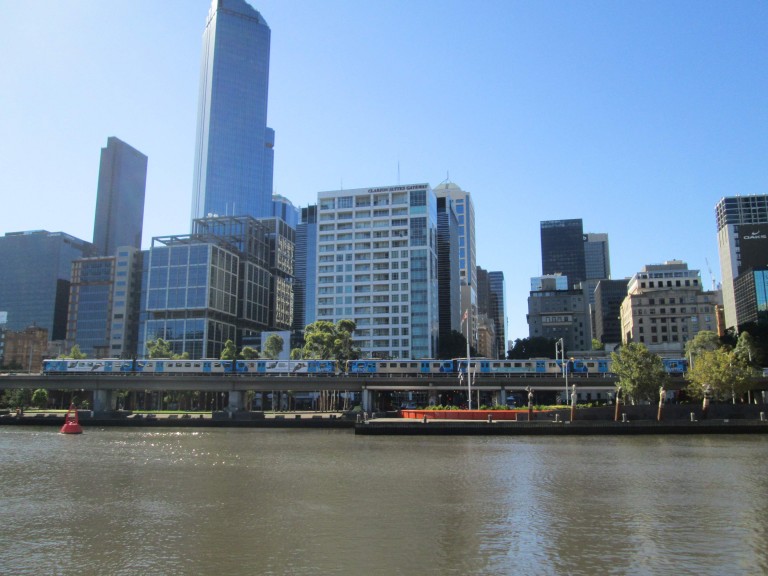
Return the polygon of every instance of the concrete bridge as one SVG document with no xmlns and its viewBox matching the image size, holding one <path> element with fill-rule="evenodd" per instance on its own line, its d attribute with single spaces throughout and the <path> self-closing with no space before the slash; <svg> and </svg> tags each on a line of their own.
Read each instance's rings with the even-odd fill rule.
<svg viewBox="0 0 768 576">
<path fill-rule="evenodd" d="M 228 411 L 233 412 L 243 410 L 245 392 L 269 393 L 278 391 L 305 392 L 360 392 L 362 408 L 368 412 L 372 407 L 375 394 L 385 392 L 421 392 L 436 400 L 443 393 L 467 392 L 467 385 L 455 375 L 421 375 L 417 376 L 375 375 L 285 376 L 265 374 L 259 375 L 187 375 L 179 374 L 169 375 L 114 373 L 52 375 L 11 373 L 0 375 L 0 389 L 38 389 L 93 392 L 94 413 L 103 413 L 116 409 L 116 391 L 192 391 L 228 393 Z M 472 392 L 492 393 L 495 404 L 506 404 L 508 394 L 525 392 L 528 386 L 537 392 L 560 393 L 566 391 L 566 379 L 559 375 L 479 375 L 473 375 Z M 567 381 L 569 390 L 574 383 L 581 394 L 592 393 L 596 400 L 598 393 L 610 393 L 615 390 L 616 380 L 615 376 L 583 376 L 569 375 Z M 668 390 L 678 390 L 687 386 L 683 377 L 672 377 L 668 385 Z M 757 387 L 766 387 L 766 380 L 762 378 Z"/>
</svg>

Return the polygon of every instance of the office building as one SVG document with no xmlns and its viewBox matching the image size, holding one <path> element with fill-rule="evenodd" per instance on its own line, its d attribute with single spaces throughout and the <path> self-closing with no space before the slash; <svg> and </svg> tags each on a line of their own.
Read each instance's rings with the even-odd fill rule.
<svg viewBox="0 0 768 576">
<path fill-rule="evenodd" d="M 608 239 L 608 235 L 604 233 L 584 233 L 585 279 L 590 280 L 595 280 L 610 279 L 611 275 L 610 270 L 610 260 Z"/>
<path fill-rule="evenodd" d="M 67 352 L 77 345 L 82 353 L 94 358 L 132 358 L 136 353 L 140 287 L 141 252 L 133 247 L 118 247 L 115 255 L 75 260 L 72 265 L 72 270 L 66 342 Z"/>
<path fill-rule="evenodd" d="M 315 321 L 317 278 L 317 205 L 311 205 L 301 209 L 301 218 L 296 228 L 296 242 L 293 290 L 294 296 L 294 306 L 293 333 L 303 339 L 304 328 Z"/>
<path fill-rule="evenodd" d="M 628 279 L 621 280 L 599 280 L 594 292 L 593 323 L 593 337 L 604 345 L 611 345 L 616 346 L 622 342 L 622 334 L 620 316 L 622 302 L 627 295 Z"/>
<path fill-rule="evenodd" d="M 292 204 L 292 203 L 288 198 L 275 194 L 272 197 L 272 217 L 280 218 L 288 224 L 291 228 L 296 229 L 299 222 L 300 214 L 300 210 Z"/>
<path fill-rule="evenodd" d="M 495 321 L 495 347 L 498 358 L 506 358 L 506 320 L 505 297 L 505 286 L 504 275 L 502 271 L 489 271 L 488 276 L 490 296 L 489 309 L 488 315 Z"/>
<path fill-rule="evenodd" d="M 542 275 L 562 274 L 568 278 L 569 289 L 586 279 L 585 250 L 585 240 L 583 232 L 583 224 L 581 219 L 542 221 L 540 225 L 540 231 L 542 266 Z"/>
<path fill-rule="evenodd" d="M 626 295 L 621 307 L 622 343 L 636 342 L 643 343 L 649 350 L 659 353 L 682 353 L 686 342 L 702 330 L 717 332 L 717 319 L 716 308 L 719 303 L 719 292 L 703 292 L 698 270 L 689 270 L 687 264 L 676 259 L 662 264 L 645 266 L 630 279 Z"/>
<path fill-rule="evenodd" d="M 436 197 L 427 183 L 323 192 L 318 193 L 318 281 L 316 319 L 334 322 L 344 319 L 355 320 L 357 328 L 353 336 L 354 343 L 361 349 L 363 357 L 388 358 L 431 358 L 436 354 L 438 333 L 437 248 L 437 216 Z"/>
<path fill-rule="evenodd" d="M 212 216 L 250 216 L 256 218 L 272 217 L 272 196 L 274 131 L 267 127 L 267 110 L 271 30 L 262 16 L 244 0 L 212 0 L 203 38 L 193 182 L 192 220 Z"/>
<path fill-rule="evenodd" d="M 9 233 L 0 238 L 0 260 L 2 267 L 0 278 L 0 310 L 7 312 L 6 329 L 18 331 L 34 326 L 45 329 L 52 340 L 64 340 L 66 333 L 67 315 L 72 261 L 93 255 L 93 244 L 64 233 L 40 230 Z"/>
<path fill-rule="evenodd" d="M 450 198 L 453 203 L 457 215 L 459 227 L 459 270 L 461 286 L 461 318 L 467 310 L 471 325 L 470 338 L 472 346 L 477 346 L 477 287 L 476 266 L 475 219 L 474 205 L 470 193 L 463 190 L 456 184 L 449 182 L 443 182 L 433 190 L 437 198 Z M 462 326 L 461 332 L 466 334 L 466 326 Z"/>
<path fill-rule="evenodd" d="M 763 267 L 758 269 L 750 268 L 734 279 L 734 288 L 736 312 L 740 326 L 752 324 L 768 324 L 768 267 Z"/>
<path fill-rule="evenodd" d="M 49 357 L 48 332 L 45 328 L 32 326 L 17 331 L 9 330 L 5 332 L 5 339 L 3 364 L 10 368 L 36 373 L 41 372 L 43 359 Z"/>
<path fill-rule="evenodd" d="M 125 246 L 141 249 L 147 169 L 147 156 L 115 137 L 109 137 L 106 148 L 102 148 L 98 180 L 96 210 L 94 224 L 93 243 L 97 254 L 103 256 L 114 256 L 118 247 Z"/>
<path fill-rule="evenodd" d="M 459 222 L 453 201 L 449 196 L 436 197 L 438 222 L 437 230 L 438 278 L 439 336 L 441 343 L 449 341 L 452 332 L 462 332 L 461 323 L 462 312 L 461 301 L 461 281 L 459 255 Z"/>
<path fill-rule="evenodd" d="M 531 291 L 528 300 L 528 308 L 527 321 L 529 328 L 529 338 L 541 337 L 556 340 L 563 339 L 566 350 L 589 350 L 591 346 L 591 339 L 589 313 L 584 292 L 579 289 L 558 289 L 558 276 L 550 275 L 531 283 L 539 289 Z"/>
<path fill-rule="evenodd" d="M 718 246 L 722 280 L 722 296 L 726 329 L 736 329 L 746 321 L 739 317 L 736 304 L 735 281 L 738 276 L 752 268 L 759 270 L 768 264 L 768 195 L 725 197 L 720 200 L 715 208 L 718 239 Z"/>
<path fill-rule="evenodd" d="M 144 258 L 138 352 L 145 355 L 147 342 L 159 338 L 167 340 L 176 354 L 188 352 L 192 358 L 219 358 L 227 339 L 240 346 L 258 341 L 263 330 L 287 330 L 291 327 L 293 301 L 292 280 L 295 233 L 283 220 L 272 218 L 256 220 L 249 216 L 208 218 L 195 221 L 194 234 L 153 238 L 152 247 Z"/>
</svg>

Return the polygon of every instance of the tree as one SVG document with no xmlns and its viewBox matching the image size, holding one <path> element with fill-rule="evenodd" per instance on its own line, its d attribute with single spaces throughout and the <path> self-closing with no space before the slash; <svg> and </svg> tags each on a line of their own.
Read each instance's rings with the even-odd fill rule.
<svg viewBox="0 0 768 576">
<path fill-rule="evenodd" d="M 664 368 L 662 360 L 658 355 L 651 353 L 642 343 L 629 343 L 611 354 L 612 362 L 612 370 L 618 377 L 617 385 L 628 395 L 632 398 L 633 402 L 641 400 L 653 400 L 658 398 L 658 389 L 666 383 L 668 376 Z"/>
<path fill-rule="evenodd" d="M 49 396 L 47 390 L 43 389 L 37 389 L 33 392 L 31 400 L 31 404 L 41 409 L 47 407 L 48 401 Z"/>
<path fill-rule="evenodd" d="M 303 359 L 303 348 L 295 348 L 291 350 L 290 355 L 290 359 L 293 360 L 299 360 Z"/>
<path fill-rule="evenodd" d="M 304 358 L 315 359 L 336 359 L 343 367 L 347 360 L 359 358 L 360 350 L 353 344 L 352 335 L 357 327 L 353 320 L 339 320 L 336 324 L 326 321 L 317 321 L 305 327 L 305 345 L 303 351 Z"/>
<path fill-rule="evenodd" d="M 602 342 L 598 339 L 594 338 L 592 338 L 591 343 L 591 349 L 594 351 L 598 351 L 603 350 L 604 346 Z"/>
<path fill-rule="evenodd" d="M 740 333 L 734 351 L 736 356 L 751 366 L 761 366 L 762 355 L 756 345 L 755 342 L 750 333 L 745 331 Z"/>
<path fill-rule="evenodd" d="M 467 344 L 466 337 L 461 333 L 453 329 L 448 336 L 440 339 L 439 343 L 438 358 L 443 359 L 465 358 L 467 354 Z M 470 355 L 475 356 L 476 354 L 475 349 L 470 349 Z"/>
<path fill-rule="evenodd" d="M 147 350 L 151 359 L 156 359 L 173 358 L 173 352 L 169 343 L 161 338 L 156 338 L 158 339 L 148 341 L 146 345 Z"/>
<path fill-rule="evenodd" d="M 81 351 L 79 345 L 75 344 L 71 349 L 69 355 L 63 354 L 58 357 L 61 359 L 70 359 L 79 360 L 87 358 L 86 354 Z"/>
<path fill-rule="evenodd" d="M 225 360 L 237 360 L 238 356 L 236 347 L 234 343 L 231 339 L 225 340 L 224 348 L 221 354 L 220 359 Z"/>
<path fill-rule="evenodd" d="M 513 348 L 508 352 L 507 359 L 513 359 L 546 358 L 555 358 L 556 340 L 542 337 L 532 337 L 530 338 L 516 339 Z"/>
<path fill-rule="evenodd" d="M 715 332 L 703 330 L 697 333 L 695 337 L 687 342 L 685 346 L 685 356 L 695 362 L 697 357 L 704 351 L 712 351 L 721 347 L 722 343 L 719 337 Z"/>
<path fill-rule="evenodd" d="M 242 347 L 242 349 L 240 354 L 244 360 L 248 360 L 259 359 L 260 355 L 257 349 L 249 346 Z"/>
<path fill-rule="evenodd" d="M 264 347 L 264 353 L 267 358 L 274 359 L 278 359 L 284 348 L 284 339 L 277 334 L 271 334 L 266 340 Z"/>
<path fill-rule="evenodd" d="M 689 382 L 688 391 L 690 395 L 696 398 L 702 398 L 708 389 L 718 399 L 734 398 L 743 394 L 750 390 L 753 384 L 754 369 L 750 367 L 747 359 L 733 351 L 722 348 L 714 350 L 705 350 L 698 355 L 694 364 L 686 374 L 686 378 Z"/>
</svg>

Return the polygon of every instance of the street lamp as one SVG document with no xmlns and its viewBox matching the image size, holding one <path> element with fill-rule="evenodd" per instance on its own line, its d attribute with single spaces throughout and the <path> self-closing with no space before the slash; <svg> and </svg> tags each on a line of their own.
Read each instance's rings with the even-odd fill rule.
<svg viewBox="0 0 768 576">
<path fill-rule="evenodd" d="M 568 377 L 567 364 L 565 359 L 564 340 L 565 339 L 561 338 L 556 341 L 556 361 L 558 357 L 558 353 L 561 363 L 561 368 L 562 372 L 565 382 L 565 393 L 563 399 L 563 403 L 567 405 L 568 399 Z"/>
</svg>

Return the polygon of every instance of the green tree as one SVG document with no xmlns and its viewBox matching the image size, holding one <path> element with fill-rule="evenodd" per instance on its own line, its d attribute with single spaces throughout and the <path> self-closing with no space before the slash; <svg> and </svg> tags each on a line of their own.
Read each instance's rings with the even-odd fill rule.
<svg viewBox="0 0 768 576">
<path fill-rule="evenodd" d="M 284 348 L 284 340 L 279 334 L 271 334 L 266 340 L 264 347 L 264 353 L 267 358 L 272 359 L 278 359 Z"/>
<path fill-rule="evenodd" d="M 688 341 L 685 346 L 685 354 L 686 358 L 693 359 L 694 364 L 697 358 L 703 351 L 712 351 L 721 347 L 722 343 L 719 337 L 715 332 L 703 330 L 697 333 L 694 338 Z"/>
<path fill-rule="evenodd" d="M 594 351 L 598 351 L 603 350 L 603 344 L 599 339 L 593 338 L 591 341 L 591 349 Z"/>
<path fill-rule="evenodd" d="M 168 359 L 173 358 L 173 351 L 169 343 L 165 340 L 161 338 L 156 338 L 158 339 L 148 341 L 146 345 L 147 350 L 151 359 Z"/>
<path fill-rule="evenodd" d="M 260 355 L 258 351 L 254 347 L 246 346 L 242 348 L 240 355 L 246 360 L 250 360 L 259 359 Z"/>
<path fill-rule="evenodd" d="M 231 339 L 227 339 L 225 343 L 221 354 L 220 359 L 225 360 L 234 360 L 238 359 L 237 349 L 234 343 Z"/>
<path fill-rule="evenodd" d="M 46 408 L 48 404 L 49 395 L 47 389 L 37 389 L 33 392 L 31 400 L 31 404 L 41 409 Z"/>
<path fill-rule="evenodd" d="M 710 390 L 715 398 L 724 399 L 739 397 L 751 389 L 755 370 L 749 366 L 748 360 L 738 355 L 735 350 L 731 351 L 724 348 L 719 348 L 715 350 L 705 350 L 698 355 L 694 364 L 686 373 L 686 378 L 689 382 L 688 393 L 695 398 L 702 398 L 706 390 Z"/>
<path fill-rule="evenodd" d="M 632 398 L 632 401 L 651 400 L 658 398 L 658 389 L 665 384 L 668 378 L 661 359 L 658 355 L 651 353 L 642 343 L 629 343 L 611 354 L 612 362 L 612 370 L 618 377 L 617 386 L 620 386 L 623 392 Z"/>
<path fill-rule="evenodd" d="M 744 331 L 740 333 L 734 350 L 736 356 L 751 366 L 761 366 L 762 355 L 756 345 L 754 340 L 749 332 Z"/>
<path fill-rule="evenodd" d="M 353 344 L 352 336 L 356 328 L 355 322 L 351 320 L 339 320 L 336 324 L 326 321 L 317 321 L 305 327 L 305 345 L 303 351 L 304 358 L 313 359 L 336 359 L 343 368 L 347 360 L 359 358 L 360 350 Z"/>
<path fill-rule="evenodd" d="M 303 359 L 303 348 L 295 348 L 291 350 L 290 355 L 290 359 L 293 360 L 299 360 Z"/>
<path fill-rule="evenodd" d="M 62 354 L 57 358 L 64 359 L 71 359 L 78 360 L 87 358 L 86 354 L 81 351 L 79 345 L 75 344 L 71 349 L 68 355 L 66 354 Z"/>
<path fill-rule="evenodd" d="M 556 339 L 541 337 L 529 337 L 531 338 L 516 339 L 512 348 L 507 355 L 508 359 L 550 358 L 555 358 Z"/>
</svg>

